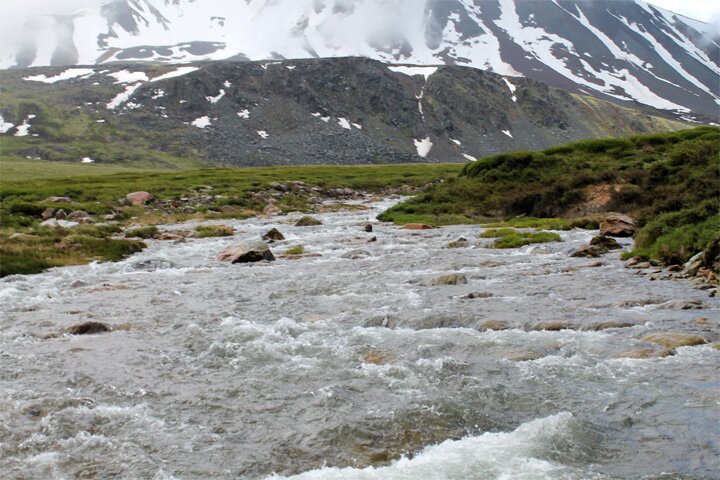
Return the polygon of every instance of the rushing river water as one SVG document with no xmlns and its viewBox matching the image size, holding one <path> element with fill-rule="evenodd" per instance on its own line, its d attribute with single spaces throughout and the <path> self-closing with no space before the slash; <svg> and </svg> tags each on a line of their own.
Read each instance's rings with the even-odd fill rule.
<svg viewBox="0 0 720 480">
<path fill-rule="evenodd" d="M 622 266 L 617 251 L 606 256 L 601 267 L 586 268 L 593 260 L 570 258 L 569 252 L 592 237 L 593 231 L 560 232 L 563 242 L 505 250 L 490 249 L 475 225 L 412 232 L 376 222 L 374 233 L 365 233 L 361 226 L 391 204 L 387 201 L 370 205 L 370 210 L 321 214 L 322 226 L 294 228 L 287 217 L 220 222 L 236 227 L 235 237 L 151 242 L 147 250 L 124 261 L 56 269 L 39 275 L 9 277 L 0 281 L 0 477 L 7 479 L 75 478 L 152 479 L 240 478 L 363 479 L 473 479 L 718 478 L 720 410 L 718 392 L 720 353 L 710 344 L 683 348 L 664 358 L 626 359 L 623 351 L 660 348 L 639 339 L 651 332 L 689 332 L 716 341 L 720 303 L 684 280 L 654 281 Z M 230 264 L 216 261 L 217 252 L 240 239 L 256 238 L 273 226 L 288 238 L 271 246 L 276 255 L 300 243 L 311 256 L 259 264 Z M 108 323 L 115 331 L 94 335 L 50 335 L 88 319 Z M 466 275 L 468 284 L 425 286 L 427 281 L 451 272 Z M 593 331 L 594 324 L 607 321 L 631 322 L 634 326 Z M 570 329 L 537 331 L 538 324 L 564 321 Z M 700 309 L 678 310 L 675 300 L 701 302 Z M 469 239 L 469 248 L 444 248 L 460 236 Z M 489 319 L 510 329 L 484 331 Z M 472 291 L 480 298 L 462 298 Z"/>
</svg>

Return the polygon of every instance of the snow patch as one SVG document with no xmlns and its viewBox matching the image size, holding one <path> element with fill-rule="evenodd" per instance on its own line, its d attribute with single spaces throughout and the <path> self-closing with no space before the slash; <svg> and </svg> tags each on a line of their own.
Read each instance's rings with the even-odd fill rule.
<svg viewBox="0 0 720 480">
<path fill-rule="evenodd" d="M 95 163 L 95 160 L 89 157 L 85 157 L 81 159 L 81 163 L 84 164 L 90 164 Z"/>
<path fill-rule="evenodd" d="M 161 89 L 156 89 L 154 92 L 154 93 L 151 98 L 154 100 L 165 96 L 165 92 Z"/>
<path fill-rule="evenodd" d="M 100 120 L 96 120 L 96 123 L 104 123 L 107 121 L 103 119 L 98 119 Z"/>
<path fill-rule="evenodd" d="M 462 146 L 461 141 L 454 139 L 451 138 L 450 141 L 458 145 L 458 146 Z"/>
<path fill-rule="evenodd" d="M 245 109 L 243 110 L 237 113 L 237 114 L 240 118 L 247 119 L 250 117 L 250 113 L 249 110 Z"/>
<path fill-rule="evenodd" d="M 180 68 L 154 78 L 150 81 L 154 82 L 176 77 L 182 76 L 194 72 L 200 69 L 196 67 L 180 67 Z"/>
<path fill-rule="evenodd" d="M 425 158 L 428 154 L 432 148 L 433 144 L 429 136 L 421 140 L 414 139 L 413 142 L 417 150 L 417 154 L 421 157 Z"/>
<path fill-rule="evenodd" d="M 358 129 L 362 129 L 362 125 L 361 125 L 357 123 L 352 123 L 353 126 Z"/>
<path fill-rule="evenodd" d="M 51 84 L 64 80 L 68 80 L 79 77 L 95 75 L 95 70 L 88 68 L 71 68 L 55 76 L 49 77 L 43 74 L 32 76 L 22 78 L 23 80 L 40 82 Z"/>
<path fill-rule="evenodd" d="M 211 125 L 211 122 L 209 117 L 208 116 L 204 116 L 196 119 L 191 122 L 191 125 L 195 126 L 195 127 L 203 129 L 206 127 Z"/>
<path fill-rule="evenodd" d="M 213 97 L 214 96 L 207 96 L 205 97 L 207 101 L 213 104 L 215 104 L 221 99 L 225 96 L 225 90 L 221 89 L 220 89 L 218 95 Z"/>
<path fill-rule="evenodd" d="M 321 117 L 322 114 L 318 112 L 314 112 L 316 113 L 311 113 L 312 116 L 317 118 Z"/>
<path fill-rule="evenodd" d="M 115 109 L 127 101 L 128 101 L 135 91 L 142 86 L 142 83 L 138 83 L 126 86 L 125 90 L 119 94 L 112 100 L 107 104 L 107 109 L 113 110 Z"/>
<path fill-rule="evenodd" d="M 232 86 L 231 82 L 230 82 L 226 80 L 223 84 L 224 87 L 226 88 L 230 88 Z"/>
<path fill-rule="evenodd" d="M 513 137 L 510 131 L 508 130 L 502 130 L 502 134 L 503 133 L 508 136 L 508 137 L 513 138 Z"/>
<path fill-rule="evenodd" d="M 513 102 L 517 102 L 517 98 L 515 94 L 516 88 L 516 86 L 514 85 L 509 81 L 505 78 L 503 78 L 504 81 L 511 93 Z"/>
<path fill-rule="evenodd" d="M 34 115 L 28 115 L 28 116 L 23 122 L 21 125 L 17 126 L 17 131 L 14 135 L 14 136 L 19 137 L 28 136 L 31 126 L 29 122 L 29 121 L 37 116 Z"/>
<path fill-rule="evenodd" d="M 293 70 L 297 67 L 295 66 L 287 66 L 285 67 L 289 70 Z"/>
<path fill-rule="evenodd" d="M 266 139 L 270 136 L 269 135 L 266 131 L 262 130 L 258 130 L 257 133 L 261 138 Z"/>
<path fill-rule="evenodd" d="M 351 128 L 350 122 L 345 118 L 341 117 L 338 118 L 338 123 L 342 128 L 350 130 Z"/>
<path fill-rule="evenodd" d="M 145 72 L 131 72 L 127 70 L 122 70 L 122 71 L 110 73 L 107 75 L 116 79 L 116 83 L 132 83 L 142 81 L 148 81 L 149 79 Z"/>
<path fill-rule="evenodd" d="M 10 129 L 14 128 L 14 124 L 5 121 L 1 114 L 0 117 L 0 133 L 2 134 L 7 133 Z"/>
<path fill-rule="evenodd" d="M 328 116 L 326 117 L 320 117 L 321 120 L 326 123 L 329 123 L 330 117 Z"/>
<path fill-rule="evenodd" d="M 418 75 L 422 75 L 425 79 L 426 82 L 429 77 L 437 71 L 438 67 L 422 66 L 388 66 L 388 69 L 394 72 L 404 74 L 410 76 Z"/>
<path fill-rule="evenodd" d="M 477 158 L 470 155 L 466 154 L 463 153 L 463 157 L 469 161 L 477 161 Z"/>
</svg>

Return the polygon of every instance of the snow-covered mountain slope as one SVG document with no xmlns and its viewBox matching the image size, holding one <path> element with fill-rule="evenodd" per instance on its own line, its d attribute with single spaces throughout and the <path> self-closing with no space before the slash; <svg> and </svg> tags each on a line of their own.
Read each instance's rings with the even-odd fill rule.
<svg viewBox="0 0 720 480">
<path fill-rule="evenodd" d="M 708 121 L 716 121 L 720 99 L 720 49 L 717 35 L 712 35 L 712 27 L 637 0 L 178 0 L 108 0 L 93 7 L 76 11 L 71 15 L 57 15 L 34 18 L 30 33 L 0 47 L 0 68 L 48 65 L 91 64 L 119 61 L 183 62 L 226 59 L 245 60 L 362 56 L 388 62 L 422 65 L 455 64 L 490 70 L 504 75 L 524 76 L 572 91 L 585 92 L 643 104 Z"/>
</svg>

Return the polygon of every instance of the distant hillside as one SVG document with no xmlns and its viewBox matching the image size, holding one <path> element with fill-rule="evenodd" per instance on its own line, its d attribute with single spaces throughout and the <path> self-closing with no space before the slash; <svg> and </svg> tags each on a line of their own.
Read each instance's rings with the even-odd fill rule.
<svg viewBox="0 0 720 480">
<path fill-rule="evenodd" d="M 200 164 L 254 166 L 286 164 L 358 164 L 420 162 L 464 162 L 503 151 L 546 148 L 580 139 L 629 135 L 687 128 L 688 124 L 584 95 L 570 94 L 526 78 L 508 77 L 460 66 L 420 67 L 394 66 L 361 57 L 273 62 L 216 62 L 181 66 L 137 64 L 68 68 L 39 68 L 3 71 L 0 86 L 0 144 L 3 156 L 75 162 L 82 161 L 159 168 L 187 168 Z"/>
</svg>

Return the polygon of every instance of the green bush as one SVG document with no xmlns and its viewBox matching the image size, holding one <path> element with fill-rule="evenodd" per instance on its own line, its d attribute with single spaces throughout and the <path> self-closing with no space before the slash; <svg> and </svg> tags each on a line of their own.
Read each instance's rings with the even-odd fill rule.
<svg viewBox="0 0 720 480">
<path fill-rule="evenodd" d="M 126 231 L 124 236 L 127 238 L 137 238 L 150 239 L 154 237 L 159 234 L 159 229 L 155 226 L 147 226 L 143 227 L 133 228 Z"/>
</svg>

